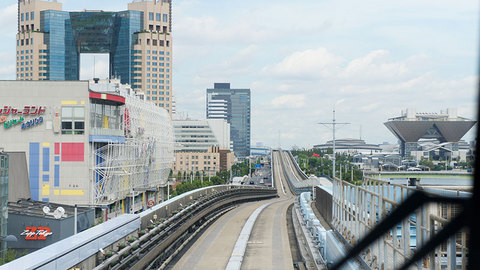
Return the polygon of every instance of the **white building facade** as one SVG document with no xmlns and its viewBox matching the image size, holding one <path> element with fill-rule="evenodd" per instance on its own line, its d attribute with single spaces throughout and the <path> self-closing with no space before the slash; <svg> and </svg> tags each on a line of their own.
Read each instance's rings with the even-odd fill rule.
<svg viewBox="0 0 480 270">
<path fill-rule="evenodd" d="M 127 86 L 121 85 L 119 81 L 113 80 L 104 82 L 70 81 L 0 81 L 0 135 L 1 139 L 0 146 L 9 152 L 25 152 L 31 198 L 35 200 L 57 203 L 102 206 L 107 208 L 107 213 L 130 213 L 160 202 L 163 198 L 163 188 L 166 184 L 173 159 L 173 131 L 168 111 L 142 100 Z"/>
</svg>

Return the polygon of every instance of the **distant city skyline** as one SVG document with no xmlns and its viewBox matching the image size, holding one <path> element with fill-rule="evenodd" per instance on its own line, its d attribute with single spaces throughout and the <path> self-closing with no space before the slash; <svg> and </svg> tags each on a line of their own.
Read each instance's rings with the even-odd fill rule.
<svg viewBox="0 0 480 270">
<path fill-rule="evenodd" d="M 458 108 L 458 115 L 476 120 L 476 95 L 478 43 L 478 4 L 474 1 L 436 1 L 434 5 L 427 1 L 407 1 L 386 3 L 381 1 L 302 1 L 293 5 L 291 1 L 215 1 L 179 0 L 173 2 L 173 85 L 178 111 L 187 112 L 193 118 L 204 119 L 205 103 L 204 91 L 215 82 L 227 81 L 234 85 L 252 89 L 252 146 L 258 141 L 270 146 L 278 146 L 280 132 L 280 145 L 285 148 L 293 146 L 308 147 L 331 140 L 331 132 L 315 123 L 331 120 L 334 105 L 337 113 L 337 120 L 353 124 L 338 130 L 337 138 L 359 137 L 361 128 L 362 138 L 369 143 L 396 142 L 395 138 L 382 124 L 389 119 L 399 115 L 403 108 L 414 108 L 418 111 L 435 112 L 445 108 Z M 16 0 L 5 0 L 0 7 L 0 36 L 4 42 L 0 46 L 0 79 L 15 79 L 15 66 Z M 106 0 L 100 1 L 59 0 L 65 10 L 92 10 L 121 11 L 130 1 Z M 473 139 L 476 127 L 463 138 L 468 141 Z M 96 66 L 100 68 L 106 64 L 97 58 Z"/>
</svg>

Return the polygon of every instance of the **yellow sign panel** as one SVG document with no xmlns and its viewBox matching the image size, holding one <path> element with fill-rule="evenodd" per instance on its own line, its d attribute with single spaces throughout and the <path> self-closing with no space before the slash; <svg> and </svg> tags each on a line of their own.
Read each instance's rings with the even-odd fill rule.
<svg viewBox="0 0 480 270">
<path fill-rule="evenodd" d="M 62 101 L 61 104 L 64 105 L 76 105 L 79 103 L 76 101 Z"/>
<path fill-rule="evenodd" d="M 42 187 L 42 195 L 44 196 L 48 196 L 50 193 L 49 186 L 48 184 L 44 184 Z"/>
<path fill-rule="evenodd" d="M 80 196 L 84 195 L 84 190 L 61 190 L 61 195 L 69 195 Z"/>
</svg>

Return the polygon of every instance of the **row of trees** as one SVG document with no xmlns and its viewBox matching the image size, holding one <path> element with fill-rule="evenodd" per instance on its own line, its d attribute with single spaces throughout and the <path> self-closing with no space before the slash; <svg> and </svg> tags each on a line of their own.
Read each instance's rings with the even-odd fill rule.
<svg viewBox="0 0 480 270">
<path fill-rule="evenodd" d="M 332 161 L 328 155 L 332 156 L 333 152 L 332 148 L 325 151 L 321 151 L 317 149 L 297 149 L 291 151 L 293 156 L 296 156 L 301 169 L 308 175 L 313 174 L 319 176 L 327 176 L 332 177 Z M 336 177 L 340 177 L 340 173 L 343 180 L 350 181 L 352 180 L 352 173 L 353 175 L 353 182 L 362 180 L 363 172 L 356 166 L 352 164 L 352 157 L 345 154 L 336 153 Z"/>
<path fill-rule="evenodd" d="M 215 176 L 208 177 L 206 174 L 202 175 L 201 172 L 188 172 L 190 173 L 182 172 L 184 173 L 178 172 L 177 177 L 177 181 L 182 180 L 184 181 L 177 185 L 175 190 L 172 192 L 171 197 L 174 197 L 183 193 L 196 189 L 209 186 L 216 185 L 220 185 L 228 183 L 231 175 L 234 176 L 243 176 L 249 174 L 249 168 L 248 159 L 243 162 L 232 165 L 231 171 L 224 170 L 217 172 Z M 251 172 L 255 171 L 253 163 L 250 167 Z M 257 160 L 256 163 L 260 163 L 260 160 Z"/>
<path fill-rule="evenodd" d="M 215 174 L 217 175 L 209 177 L 205 174 L 203 175 L 197 171 L 194 175 L 193 172 L 188 174 L 184 172 L 182 175 L 179 171 L 177 181 L 182 180 L 184 181 L 177 185 L 175 190 L 171 193 L 171 197 L 174 197 L 183 193 L 196 189 L 209 186 L 226 184 L 230 179 L 230 171 L 226 170 L 219 171 Z"/>
<path fill-rule="evenodd" d="M 435 171 L 446 170 L 450 170 L 454 168 L 448 164 L 448 160 L 443 162 L 442 161 L 435 163 L 433 161 L 426 159 L 422 159 L 418 164 L 429 168 L 430 170 Z M 467 161 L 463 161 L 459 162 L 456 163 L 455 168 L 462 169 L 471 169 L 473 166 L 473 160 L 467 158 Z"/>
</svg>

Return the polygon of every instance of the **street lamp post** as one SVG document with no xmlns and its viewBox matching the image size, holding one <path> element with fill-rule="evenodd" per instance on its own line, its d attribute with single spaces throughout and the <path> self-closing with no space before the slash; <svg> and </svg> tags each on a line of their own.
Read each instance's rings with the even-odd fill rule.
<svg viewBox="0 0 480 270">
<path fill-rule="evenodd" d="M 317 124 L 321 124 L 327 127 L 332 126 L 333 136 L 333 156 L 332 160 L 333 164 L 332 169 L 332 178 L 335 178 L 335 173 L 336 167 L 335 169 L 336 163 L 336 153 L 335 149 L 336 143 L 335 141 L 336 125 L 346 125 L 351 123 L 337 123 L 335 117 L 335 109 L 333 109 L 333 118 L 332 122 L 329 123 L 321 122 Z"/>
<path fill-rule="evenodd" d="M 0 236 L 0 241 L 2 241 L 2 258 L 4 261 L 5 257 L 5 249 L 3 248 L 4 244 L 3 243 L 8 242 L 16 242 L 19 240 L 15 237 L 17 236 L 11 235 L 7 235 L 5 236 Z"/>
</svg>

